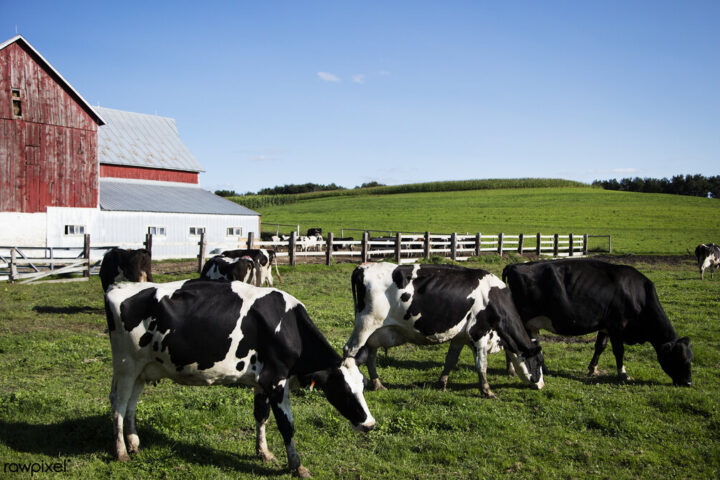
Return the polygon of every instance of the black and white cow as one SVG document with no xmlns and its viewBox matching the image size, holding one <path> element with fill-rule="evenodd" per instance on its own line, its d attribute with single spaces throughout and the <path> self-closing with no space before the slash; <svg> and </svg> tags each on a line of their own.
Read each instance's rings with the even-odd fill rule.
<svg viewBox="0 0 720 480">
<path fill-rule="evenodd" d="M 107 291 L 110 285 L 119 281 L 142 282 L 152 282 L 151 265 L 151 258 L 150 253 L 147 249 L 127 250 L 118 248 L 114 248 L 105 253 L 103 258 L 99 274 L 103 290 Z"/>
<path fill-rule="evenodd" d="M 438 384 L 445 388 L 450 370 L 456 365 L 462 346 L 468 344 L 473 348 L 482 395 L 494 397 L 486 380 L 487 355 L 503 348 L 509 351 L 517 371 L 522 373 L 521 378 L 540 390 L 544 384 L 541 368 L 542 357 L 541 348 L 532 343 L 521 323 L 509 291 L 499 278 L 486 271 L 450 266 L 426 265 L 399 266 L 391 263 L 365 263 L 354 269 L 351 280 L 355 306 L 355 327 L 344 348 L 345 356 L 352 357 L 357 355 L 365 345 L 368 351 L 368 370 L 375 389 L 383 389 L 376 370 L 377 347 L 393 347 L 408 342 L 419 344 L 452 343 Z"/>
<path fill-rule="evenodd" d="M 206 280 L 240 281 L 257 286 L 261 286 L 261 267 L 249 257 L 234 258 L 218 255 L 208 260 L 203 267 L 200 278 Z"/>
<path fill-rule="evenodd" d="M 248 257 L 256 263 L 260 268 L 260 285 L 266 285 L 273 286 L 272 270 L 272 266 L 274 263 L 278 278 L 282 281 L 277 265 L 277 260 L 275 251 L 271 249 L 240 249 L 234 250 L 224 251 L 220 254 L 225 257 L 234 258 Z"/>
<path fill-rule="evenodd" d="M 701 274 L 701 279 L 704 279 L 704 271 L 709 268 L 712 280 L 714 272 L 713 268 L 720 269 L 720 246 L 713 243 L 708 244 L 701 244 L 696 247 L 695 252 L 699 270 Z"/>
<path fill-rule="evenodd" d="M 672 379 L 675 385 L 691 386 L 691 363 L 693 355 L 688 337 L 679 338 L 660 303 L 653 283 L 633 267 L 608 263 L 592 259 L 567 259 L 561 260 L 508 265 L 503 271 L 502 277 L 508 284 L 522 321 L 532 337 L 536 337 L 540 328 L 566 337 L 598 332 L 594 354 L 588 368 L 591 375 L 596 374 L 599 357 L 610 339 L 616 360 L 618 376 L 623 380 L 628 379 L 623 362 L 624 344 L 632 345 L 649 341 L 655 349 L 661 367 Z"/>
<path fill-rule="evenodd" d="M 284 440 L 290 469 L 297 475 L 308 478 L 309 473 L 301 463 L 293 442 L 294 426 L 289 400 L 290 381 L 294 378 L 303 386 L 316 385 L 323 390 L 330 403 L 359 431 L 369 431 L 376 425 L 363 396 L 363 378 L 353 358 L 342 359 L 311 321 L 303 305 L 291 295 L 275 289 L 257 287 L 241 282 L 225 283 L 195 280 L 161 284 L 117 284 L 106 293 L 106 311 L 112 351 L 113 376 L 110 396 L 115 434 L 115 448 L 118 460 L 129 461 L 128 452 L 138 452 L 139 440 L 135 424 L 136 405 L 145 383 L 167 378 L 184 385 L 245 384 L 255 388 L 254 411 L 256 422 L 256 452 L 264 460 L 275 459 L 266 444 L 265 429 L 271 408 Z"/>
</svg>

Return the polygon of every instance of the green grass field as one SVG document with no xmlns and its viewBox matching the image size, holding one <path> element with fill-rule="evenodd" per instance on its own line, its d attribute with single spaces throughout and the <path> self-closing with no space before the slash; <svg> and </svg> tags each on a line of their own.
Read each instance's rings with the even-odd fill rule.
<svg viewBox="0 0 720 480">
<path fill-rule="evenodd" d="M 338 237 L 341 228 L 442 233 L 461 232 L 496 234 L 502 232 L 508 234 L 565 233 L 600 235 L 612 235 L 613 253 L 658 254 L 683 254 L 694 249 L 699 243 L 713 242 L 720 243 L 720 200 L 673 195 L 622 192 L 575 186 L 550 188 L 543 187 L 522 189 L 510 188 L 458 191 L 342 196 L 308 199 L 289 204 L 259 208 L 266 231 L 275 231 L 273 223 L 300 224 L 302 235 L 308 227 L 322 227 L 325 232 L 333 231 Z M 359 238 L 360 232 L 346 231 L 344 235 Z"/>
<path fill-rule="evenodd" d="M 488 380 L 498 400 L 481 399 L 469 349 L 465 349 L 446 393 L 433 389 L 444 359 L 445 347 L 420 348 L 408 345 L 392 349 L 388 358 L 379 354 L 379 373 L 388 390 L 365 393 L 368 404 L 377 421 L 377 429 L 364 436 L 353 431 L 318 391 L 299 391 L 291 397 L 296 424 L 296 445 L 305 465 L 318 478 L 478 478 L 512 478 L 715 479 L 720 477 L 720 313 L 720 279 L 702 281 L 690 259 L 680 264 L 638 264 L 638 268 L 655 282 L 661 301 L 679 334 L 691 336 L 695 354 L 692 388 L 675 388 L 660 368 L 650 344 L 626 347 L 626 366 L 633 381 L 625 384 L 616 381 L 613 357 L 609 348 L 600 360 L 601 376 L 588 378 L 585 370 L 593 351 L 592 335 L 567 343 L 548 336 L 543 343 L 546 360 L 554 374 L 546 378 L 546 388 L 536 392 L 504 374 L 504 355 L 491 355 Z M 111 376 L 111 358 L 99 279 L 94 277 L 88 282 L 58 285 L 0 285 L 0 463 L 66 462 L 66 473 L 37 474 L 32 478 L 289 478 L 281 437 L 272 420 L 268 432 L 270 447 L 282 464 L 263 464 L 254 457 L 254 426 L 251 389 L 243 388 L 178 386 L 166 381 L 147 387 L 137 410 L 142 451 L 126 465 L 113 460 L 108 396 Z M 352 330 L 352 298 L 348 280 L 354 265 L 329 266 L 313 265 L 282 267 L 283 281 L 279 286 L 303 301 L 316 324 L 339 351 Z M 505 262 L 491 256 L 481 266 L 499 274 Z M 5 471 L 2 478 L 29 478 Z M 179 278 L 159 275 L 161 283 Z"/>
</svg>

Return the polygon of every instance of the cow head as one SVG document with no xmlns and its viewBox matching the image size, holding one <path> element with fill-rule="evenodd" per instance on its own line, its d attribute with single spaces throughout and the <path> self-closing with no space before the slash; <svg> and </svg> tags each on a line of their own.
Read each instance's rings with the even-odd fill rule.
<svg viewBox="0 0 720 480">
<path fill-rule="evenodd" d="M 544 382 L 542 368 L 544 364 L 544 358 L 540 345 L 535 346 L 526 352 L 522 352 L 516 355 L 511 352 L 508 352 L 516 371 L 522 380 L 530 384 L 538 390 L 544 388 Z"/>
<path fill-rule="evenodd" d="M 355 430 L 366 432 L 372 430 L 375 425 L 375 420 L 370 413 L 363 395 L 364 379 L 357 366 L 354 358 L 346 358 L 337 366 L 304 376 L 301 380 L 302 385 L 314 384 L 323 390 L 327 399 L 338 411 L 342 415 L 350 421 Z"/>
<path fill-rule="evenodd" d="M 688 337 L 684 337 L 661 345 L 657 352 L 659 362 L 662 368 L 671 378 L 676 386 L 692 386 L 691 369 L 691 363 L 694 358 L 690 341 Z"/>
</svg>

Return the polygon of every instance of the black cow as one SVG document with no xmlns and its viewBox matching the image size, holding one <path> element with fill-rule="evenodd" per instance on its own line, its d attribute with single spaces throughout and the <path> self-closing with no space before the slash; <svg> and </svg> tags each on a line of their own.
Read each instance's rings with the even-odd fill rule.
<svg viewBox="0 0 720 480">
<path fill-rule="evenodd" d="M 322 228 L 317 227 L 315 228 L 311 228 L 307 230 L 307 234 L 306 234 L 308 237 L 313 236 L 322 236 Z"/>
<path fill-rule="evenodd" d="M 147 249 L 128 250 L 117 248 L 113 248 L 104 255 L 99 274 L 104 292 L 107 291 L 110 285 L 119 281 L 142 282 L 152 282 L 151 265 L 151 258 L 150 253 Z"/>
<path fill-rule="evenodd" d="M 351 281 L 355 305 L 355 327 L 344 348 L 345 355 L 351 357 L 360 353 L 364 345 L 368 351 L 368 370 L 375 389 L 383 388 L 376 370 L 377 347 L 393 347 L 408 342 L 419 344 L 433 344 L 452 342 L 439 383 L 444 389 L 450 371 L 456 364 L 463 345 L 469 344 L 473 347 L 482 395 L 494 397 L 486 380 L 487 356 L 504 346 L 524 380 L 539 389 L 544 385 L 541 369 L 542 355 L 540 347 L 532 343 L 521 323 L 509 291 L 499 278 L 486 271 L 450 266 L 428 265 L 398 266 L 391 263 L 364 263 L 354 270 Z"/>
<path fill-rule="evenodd" d="M 341 359 L 310 319 L 303 305 L 289 294 L 274 289 L 257 287 L 241 282 L 226 283 L 192 280 L 160 284 L 116 284 L 106 293 L 106 311 L 112 351 L 113 376 L 110 396 L 114 426 L 116 455 L 121 462 L 129 460 L 128 452 L 138 452 L 139 440 L 135 424 L 136 405 L 145 383 L 167 378 L 184 385 L 242 384 L 253 386 L 255 390 L 254 411 L 256 422 L 256 452 L 264 460 L 275 459 L 266 444 L 265 429 L 271 408 L 284 440 L 290 469 L 296 475 L 308 478 L 309 472 L 302 466 L 293 442 L 294 426 L 289 403 L 290 380 L 297 379 L 301 386 L 316 385 L 323 390 L 330 403 L 360 431 L 368 431 L 376 425 L 363 396 L 363 377 L 353 359 Z"/>
<path fill-rule="evenodd" d="M 712 280 L 714 272 L 713 267 L 716 269 L 720 269 L 720 246 L 713 243 L 701 244 L 696 247 L 695 252 L 699 270 L 701 274 L 701 279 L 704 279 L 704 271 L 709 268 Z"/>
<path fill-rule="evenodd" d="M 259 284 L 263 285 L 267 283 L 269 286 L 273 286 L 273 281 L 271 269 L 273 264 L 275 265 L 275 269 L 279 279 L 282 280 L 278 270 L 276 254 L 274 250 L 270 249 L 238 249 L 236 250 L 222 251 L 221 256 L 232 258 L 237 258 L 248 257 L 259 266 L 260 277 Z"/>
<path fill-rule="evenodd" d="M 261 286 L 261 269 L 260 265 L 249 257 L 234 258 L 218 255 L 208 260 L 203 267 L 200 278 L 206 280 L 240 281 L 257 286 Z"/>
<path fill-rule="evenodd" d="M 619 376 L 623 381 L 628 379 L 623 362 L 624 344 L 632 345 L 649 341 L 655 349 L 661 367 L 672 379 L 675 385 L 691 385 L 691 363 L 693 355 L 688 337 L 679 338 L 671 324 L 658 299 L 654 285 L 649 279 L 632 267 L 612 264 L 592 259 L 566 259 L 553 261 L 509 265 L 503 270 L 502 279 L 508 282 L 516 306 L 524 324 L 531 336 L 537 336 L 538 330 L 543 329 L 565 336 L 574 336 L 598 332 L 594 355 L 588 367 L 590 375 L 595 374 L 599 358 L 610 338 Z"/>
</svg>

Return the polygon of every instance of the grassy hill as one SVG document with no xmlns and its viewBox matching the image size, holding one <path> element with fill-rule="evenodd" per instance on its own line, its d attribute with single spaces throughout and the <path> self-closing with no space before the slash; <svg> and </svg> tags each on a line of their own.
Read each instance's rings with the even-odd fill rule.
<svg viewBox="0 0 720 480">
<path fill-rule="evenodd" d="M 681 254 L 703 242 L 720 242 L 720 200 L 685 196 L 608 191 L 572 182 L 552 184 L 553 180 L 538 180 L 534 182 L 525 179 L 513 181 L 486 181 L 478 190 L 459 188 L 455 191 L 433 191 L 419 186 L 431 186 L 435 189 L 473 186 L 463 182 L 442 182 L 361 190 L 294 195 L 291 203 L 253 207 L 261 213 L 265 230 L 274 230 L 273 223 L 300 224 L 301 230 L 318 226 L 339 236 L 341 228 L 443 233 L 460 232 L 505 233 L 509 234 L 562 233 L 612 235 L 613 253 L 658 254 Z M 346 232 L 346 236 L 359 236 L 359 232 Z"/>
</svg>

